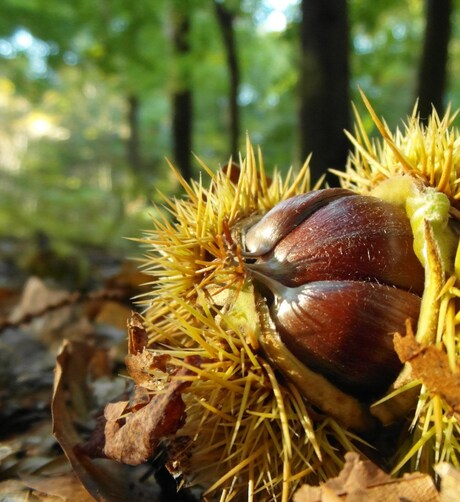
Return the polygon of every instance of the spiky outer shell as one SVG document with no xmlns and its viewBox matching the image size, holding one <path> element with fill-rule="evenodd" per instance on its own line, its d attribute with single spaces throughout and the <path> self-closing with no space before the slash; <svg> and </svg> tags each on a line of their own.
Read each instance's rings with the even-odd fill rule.
<svg viewBox="0 0 460 502">
<path fill-rule="evenodd" d="M 325 479 L 338 471 L 340 460 L 336 453 L 337 439 L 345 451 L 352 448 L 352 434 L 340 428 L 334 420 L 323 417 L 314 424 L 307 404 L 293 384 L 282 381 L 261 350 L 259 340 L 260 324 L 256 310 L 254 291 L 243 270 L 238 242 L 234 238 L 239 226 L 249 217 L 262 215 L 282 200 L 310 189 L 308 165 L 304 166 L 296 176 L 291 170 L 285 178 L 275 172 L 269 180 L 266 176 L 260 154 L 257 160 L 248 141 L 246 158 L 240 165 L 241 172 L 234 183 L 235 172 L 221 170 L 216 175 L 203 165 L 212 180 L 206 188 L 200 180 L 187 183 L 178 176 L 186 193 L 186 198 L 165 201 L 174 217 L 172 222 L 165 216 L 154 219 L 154 230 L 147 235 L 145 241 L 151 251 L 146 259 L 146 271 L 153 276 L 154 289 L 146 300 L 145 324 L 149 332 L 149 346 L 156 354 L 168 356 L 170 367 L 184 367 L 187 356 L 199 356 L 203 362 L 199 367 L 191 367 L 193 383 L 182 397 L 186 403 L 186 419 L 184 425 L 169 442 L 169 468 L 183 475 L 186 483 L 203 486 L 206 497 L 223 496 L 222 500 L 241 499 L 288 500 L 299 483 L 314 473 L 315 479 Z M 151 379 L 166 380 L 168 375 L 155 370 Z"/>
<path fill-rule="evenodd" d="M 174 218 L 170 220 L 166 215 L 155 218 L 153 230 L 146 235 L 144 242 L 148 247 L 144 271 L 152 275 L 153 292 L 145 298 L 145 325 L 149 333 L 149 348 L 157 355 L 168 356 L 168 368 L 190 367 L 192 383 L 183 395 L 186 406 L 186 422 L 168 442 L 169 470 L 182 474 L 186 483 L 203 486 L 207 498 L 254 500 L 288 500 L 301 481 L 325 479 L 337 473 L 342 461 L 336 451 L 353 449 L 354 434 L 343 428 L 333 418 L 313 412 L 296 386 L 282 377 L 265 354 L 260 343 L 261 322 L 252 285 L 243 270 L 238 239 L 239 227 L 246 224 L 247 218 L 263 215 L 279 202 L 310 189 L 309 173 L 307 163 L 295 176 L 292 170 L 284 178 L 277 172 L 267 179 L 260 153 L 257 159 L 248 141 L 246 159 L 240 163 L 240 172 L 235 184 L 235 171 L 222 170 L 215 174 L 203 165 L 210 178 L 208 187 L 200 180 L 187 183 L 177 174 L 186 193 L 184 199 L 164 199 Z M 160 388 L 170 375 L 156 368 L 152 373 L 153 387 Z M 189 366 L 189 356 L 198 356 L 202 362 L 199 366 Z"/>
<path fill-rule="evenodd" d="M 450 372 L 455 376 L 459 370 L 460 345 L 458 324 L 460 317 L 459 307 L 460 253 L 459 239 L 460 169 L 460 135 L 452 125 L 457 113 L 453 114 L 448 109 L 444 117 L 439 117 L 434 110 L 426 126 L 420 122 L 416 107 L 402 129 L 392 133 L 376 115 L 366 97 L 361 95 L 375 125 L 381 134 L 381 140 L 370 140 L 357 112 L 355 134 L 349 136 L 355 148 L 349 159 L 345 172 L 337 172 L 342 181 L 342 186 L 364 194 L 373 195 L 404 207 L 410 219 L 414 236 L 414 249 L 425 269 L 425 284 L 420 315 L 415 335 L 420 347 L 434 346 L 446 355 Z M 385 402 L 373 411 L 383 419 L 391 421 L 391 410 L 387 416 L 388 409 L 404 407 L 405 396 L 416 391 L 415 413 L 410 414 L 411 424 L 405 439 L 393 461 L 392 472 L 397 473 L 404 469 L 431 472 L 436 463 L 446 461 L 458 466 L 460 458 L 460 425 L 455 404 L 439 389 L 415 380 L 411 374 L 411 364 L 407 364 Z"/>
<path fill-rule="evenodd" d="M 261 216 L 281 201 L 311 189 L 307 163 L 296 176 L 291 170 L 284 178 L 276 171 L 270 180 L 266 176 L 260 152 L 257 159 L 248 140 L 246 159 L 242 160 L 240 176 L 228 169 L 214 173 L 202 164 L 211 179 L 207 186 L 200 180 L 187 183 L 176 173 L 185 191 L 185 198 L 164 201 L 174 220 L 164 216 L 154 217 L 153 230 L 144 236 L 148 251 L 144 269 L 152 275 L 153 290 L 145 299 L 145 325 L 149 333 L 149 350 L 168 358 L 169 372 L 151 368 L 152 387 L 160 390 L 175 368 L 188 367 L 192 372 L 186 377 L 193 382 L 182 395 L 187 407 L 184 426 L 165 442 L 171 471 L 182 474 L 185 483 L 201 485 L 208 499 L 277 500 L 287 501 L 301 482 L 317 482 L 336 474 L 341 467 L 343 451 L 358 449 L 363 444 L 360 437 L 334 417 L 335 399 L 341 398 L 332 393 L 321 404 L 304 397 L 301 380 L 284 377 L 278 369 L 290 373 L 291 361 L 267 358 L 264 344 L 276 344 L 249 279 L 245 276 L 237 235 L 247 218 Z M 457 206 L 460 198 L 460 139 L 457 132 L 451 129 L 452 115 L 440 119 L 434 114 L 426 127 L 420 125 L 414 112 L 403 131 L 393 134 L 373 115 L 383 139 L 375 142 L 369 139 L 358 115 L 355 136 L 350 136 L 355 146 L 345 172 L 339 172 L 343 186 L 362 194 L 372 194 L 404 207 L 411 221 L 416 251 L 425 268 L 426 281 L 416 339 L 421 343 L 442 345 L 448 355 L 452 371 L 456 371 L 459 348 L 456 325 L 459 317 L 457 310 L 459 263 L 455 261 L 458 239 L 453 229 L 459 214 Z M 416 412 L 411 414 L 412 426 L 392 463 L 395 472 L 407 467 L 429 470 L 435 461 L 445 460 L 458 463 L 460 431 L 455 414 L 449 414 L 450 406 L 439 394 L 413 380 L 408 364 L 397 383 L 383 401 L 370 409 L 384 424 L 409 411 L 415 390 Z M 357 431 L 370 417 L 362 416 L 351 426 Z M 196 366 L 190 365 L 188 356 L 198 356 L 202 363 Z M 348 409 L 351 421 L 357 417 L 355 402 Z"/>
</svg>

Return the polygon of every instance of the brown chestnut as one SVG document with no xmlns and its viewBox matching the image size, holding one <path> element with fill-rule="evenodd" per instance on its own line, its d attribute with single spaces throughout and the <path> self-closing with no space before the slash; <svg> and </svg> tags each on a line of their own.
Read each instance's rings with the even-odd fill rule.
<svg viewBox="0 0 460 502">
<path fill-rule="evenodd" d="M 406 319 L 417 322 L 424 282 L 424 271 L 413 250 L 413 237 L 409 220 L 403 209 L 374 197 L 357 195 L 350 191 L 339 189 L 325 189 L 294 197 L 277 205 L 248 230 L 244 239 L 246 267 L 270 305 L 270 315 L 282 341 L 290 352 L 311 369 L 320 373 L 342 390 L 365 400 L 378 396 L 393 382 L 402 366 L 393 348 L 393 333 L 404 331 Z"/>
<path fill-rule="evenodd" d="M 424 271 L 413 250 L 413 236 L 410 223 L 403 209 L 374 197 L 357 195 L 343 189 L 325 189 L 294 197 L 276 206 L 248 231 L 245 242 L 248 250 L 247 258 L 257 258 L 251 268 L 275 279 L 285 285 L 294 287 L 308 282 L 322 280 L 354 280 L 375 281 L 394 286 L 420 294 L 424 291 Z"/>
<path fill-rule="evenodd" d="M 344 189 L 333 188 L 333 189 L 314 190 L 304 194 L 297 195 L 279 203 L 273 208 L 256 224 L 249 229 L 245 237 L 245 245 L 248 252 L 246 255 L 254 257 L 261 256 L 271 251 L 278 242 L 285 237 L 301 223 L 316 211 L 334 200 L 342 197 L 354 195 L 354 192 Z"/>
<path fill-rule="evenodd" d="M 319 281 L 292 288 L 278 284 L 273 290 L 275 297 L 270 313 L 282 340 L 294 355 L 312 369 L 326 375 L 337 387 L 354 395 L 365 397 L 371 397 L 379 395 L 394 381 L 402 366 L 393 348 L 393 334 L 404 330 L 406 319 L 416 320 L 420 309 L 420 298 L 412 293 L 382 284 L 358 281 Z"/>
</svg>

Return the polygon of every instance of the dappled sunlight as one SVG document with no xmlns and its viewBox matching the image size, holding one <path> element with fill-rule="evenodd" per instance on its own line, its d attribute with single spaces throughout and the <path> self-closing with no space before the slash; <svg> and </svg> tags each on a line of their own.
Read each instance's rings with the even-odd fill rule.
<svg viewBox="0 0 460 502">
<path fill-rule="evenodd" d="M 287 502 L 302 483 L 326 482 L 322 487 L 304 485 L 294 502 L 327 497 L 381 496 L 393 487 L 399 498 L 411 498 L 408 485 L 429 487 L 430 502 L 439 496 L 433 474 L 460 480 L 460 408 L 459 353 L 460 201 L 458 133 L 460 98 L 460 6 L 450 1 L 367 2 L 363 0 L 242 0 L 119 2 L 5 0 L 0 19 L 0 420 L 0 499 L 24 501 L 63 499 L 177 502 L 209 497 L 209 502 Z M 341 185 L 350 197 L 379 198 L 386 204 L 355 206 L 313 201 Z M 144 464 L 137 468 L 103 468 L 79 450 L 94 429 L 92 455 Z M 103 412 L 92 407 L 90 389 L 104 406 L 105 389 L 127 392 Z M 349 278 L 306 279 L 331 265 Z M 282 219 L 294 193 L 306 206 Z M 392 237 L 384 247 L 374 239 L 373 227 Z M 51 405 L 53 359 L 59 344 L 54 399 Z M 386 377 L 378 346 L 393 359 Z M 401 269 L 399 250 L 416 251 Z M 52 405 L 56 434 L 68 461 L 50 431 Z M 395 221 L 407 222 L 403 245 Z M 354 449 L 372 457 L 372 463 L 347 453 Z M 402 297 L 413 299 L 410 311 L 399 308 Z M 407 470 L 412 474 L 393 485 L 393 476 Z M 322 342 L 315 345 L 307 338 L 312 329 Z M 439 368 L 436 374 L 423 362 L 426 356 Z M 332 208 L 344 208 L 347 218 L 335 217 Z M 394 204 L 403 218 L 389 218 Z M 136 384 L 136 392 L 128 402 L 129 388 Z"/>
</svg>

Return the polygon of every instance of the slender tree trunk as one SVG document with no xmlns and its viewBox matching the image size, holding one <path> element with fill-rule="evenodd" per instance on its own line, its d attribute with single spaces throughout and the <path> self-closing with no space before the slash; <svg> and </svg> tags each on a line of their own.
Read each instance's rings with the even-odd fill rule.
<svg viewBox="0 0 460 502">
<path fill-rule="evenodd" d="M 315 182 L 321 175 L 326 174 L 328 168 L 342 168 L 346 161 L 349 146 L 343 131 L 349 129 L 350 121 L 349 76 L 349 41 L 347 7 L 347 0 L 302 0 L 301 5 L 302 20 L 300 30 L 301 51 L 300 58 L 300 154 L 304 160 L 308 154 L 313 153 L 311 165 L 312 178 Z M 336 184 L 335 178 L 329 174 L 327 179 L 332 184 Z"/>
<path fill-rule="evenodd" d="M 127 159 L 133 173 L 138 174 L 142 169 L 142 164 L 140 150 L 139 116 L 140 105 L 138 97 L 134 95 L 130 95 L 127 99 L 128 107 L 128 116 L 129 136 L 127 142 Z"/>
<path fill-rule="evenodd" d="M 216 0 L 214 3 L 216 13 L 223 39 L 226 55 L 229 74 L 229 113 L 230 135 L 230 151 L 234 159 L 238 159 L 239 147 L 239 137 L 240 129 L 239 109 L 237 100 L 240 82 L 240 71 L 238 61 L 235 37 L 234 23 L 235 15 L 222 3 Z"/>
<path fill-rule="evenodd" d="M 423 51 L 421 57 L 419 73 L 417 95 L 419 99 L 419 108 L 421 119 L 426 119 L 431 113 L 433 106 L 440 115 L 444 110 L 444 103 L 443 99 L 446 87 L 447 77 L 448 47 L 451 34 L 451 24 L 452 0 L 426 0 L 426 24 Z"/>
<path fill-rule="evenodd" d="M 180 170 L 186 181 L 192 177 L 192 164 L 191 160 L 192 144 L 192 93 L 190 89 L 174 93 L 173 100 L 173 145 L 175 164 Z"/>
<path fill-rule="evenodd" d="M 175 163 L 186 180 L 192 178 L 192 163 L 191 159 L 192 145 L 193 98 L 191 87 L 191 69 L 186 60 L 190 52 L 190 46 L 189 39 L 191 26 L 189 14 L 183 9 L 182 10 L 179 3 L 173 7 L 173 44 L 176 61 L 177 71 L 175 77 L 174 88 L 172 96 L 172 129 L 173 151 Z"/>
</svg>

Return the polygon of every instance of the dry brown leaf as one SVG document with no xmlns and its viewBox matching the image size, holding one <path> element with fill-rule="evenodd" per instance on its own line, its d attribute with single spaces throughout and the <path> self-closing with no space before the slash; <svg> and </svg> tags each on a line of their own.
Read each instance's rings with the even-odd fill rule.
<svg viewBox="0 0 460 502">
<path fill-rule="evenodd" d="M 8 479 L 10 480 L 0 481 L 0 501 L 29 502 L 33 501 L 33 498 L 31 497 L 29 488 L 21 481 L 17 479 Z"/>
<path fill-rule="evenodd" d="M 144 386 L 148 388 L 152 385 L 152 378 L 149 370 L 155 366 L 156 366 L 156 359 L 153 353 L 145 349 L 142 353 L 130 354 L 125 358 L 125 362 L 127 370 L 130 376 L 135 382 L 137 385 Z"/>
<path fill-rule="evenodd" d="M 128 346 L 129 354 L 135 355 L 143 351 L 143 349 L 147 346 L 148 340 L 148 335 L 144 327 L 142 318 L 138 313 L 132 312 L 130 317 L 128 321 Z"/>
<path fill-rule="evenodd" d="M 444 462 L 439 464 L 434 469 L 441 479 L 441 502 L 458 502 L 460 499 L 460 471 L 456 469 L 450 464 Z"/>
<path fill-rule="evenodd" d="M 395 479 L 385 473 L 369 460 L 364 460 L 356 453 L 348 452 L 345 457 L 346 463 L 338 477 L 330 479 L 320 486 L 303 485 L 294 495 L 294 502 L 387 502 L 403 500 L 407 502 L 440 502 L 440 497 L 430 476 L 418 473 L 407 474 L 402 478 Z"/>
<path fill-rule="evenodd" d="M 138 465 L 146 461 L 153 456 L 161 438 L 174 433 L 183 425 L 185 408 L 185 404 L 181 396 L 182 391 L 190 382 L 172 381 L 164 393 L 155 396 L 146 406 L 127 417 L 124 425 L 120 425 L 118 416 L 111 415 L 110 404 L 106 408 L 105 446 L 104 451 L 107 457 L 131 465 Z"/>
<path fill-rule="evenodd" d="M 94 499 L 83 486 L 76 476 L 72 472 L 64 475 L 49 477 L 45 476 L 27 475 L 21 475 L 21 479 L 25 485 L 32 489 L 66 502 L 78 501 L 79 502 L 92 502 Z"/>
<path fill-rule="evenodd" d="M 397 333 L 394 339 L 395 349 L 402 362 L 408 362 L 412 369 L 412 375 L 414 379 L 418 379 L 422 381 L 430 391 L 437 394 L 445 400 L 447 404 L 451 406 L 458 419 L 460 416 L 460 367 L 458 373 L 453 373 L 450 366 L 447 354 L 438 348 L 432 345 L 426 346 L 417 342 L 413 333 L 409 330 L 404 337 Z"/>
<path fill-rule="evenodd" d="M 35 277 L 31 277 L 25 285 L 19 304 L 12 312 L 8 320 L 9 323 L 16 324 L 24 322 L 28 323 L 28 332 L 34 338 L 39 340 L 56 352 L 65 338 L 74 339 L 83 339 L 93 333 L 93 328 L 87 318 L 82 315 L 80 307 L 76 302 L 81 296 L 79 292 L 69 292 L 48 287 L 46 283 Z"/>
<path fill-rule="evenodd" d="M 12 313 L 10 319 L 14 322 L 21 319 L 29 314 L 37 314 L 51 305 L 58 304 L 66 300 L 70 294 L 66 291 L 53 289 L 49 288 L 43 281 L 36 277 L 31 277 L 27 282 L 24 287 L 21 298 L 19 303 Z"/>
<path fill-rule="evenodd" d="M 91 460 L 79 447 L 82 441 L 78 431 L 81 425 L 87 425 L 91 402 L 87 385 L 88 371 L 94 351 L 93 347 L 77 342 L 70 342 L 66 341 L 63 346 L 57 358 L 54 392 L 52 406 L 54 435 L 59 442 L 71 464 L 76 475 L 87 491 L 98 501 L 123 502 L 130 500 L 159 500 L 159 489 L 139 483 L 139 479 L 144 472 L 134 468 L 106 460 Z"/>
<path fill-rule="evenodd" d="M 107 457 L 129 465 L 139 465 L 152 458 L 161 439 L 176 432 L 183 424 L 185 417 L 185 404 L 180 394 L 191 384 L 187 381 L 181 381 L 181 377 L 192 373 L 187 368 L 180 368 L 174 375 L 174 379 L 170 381 L 162 391 L 152 397 L 148 403 L 142 406 L 138 402 L 136 407 L 128 409 L 129 401 L 123 401 L 108 404 L 105 409 L 104 416 L 99 423 L 91 439 L 83 446 L 83 450 L 92 457 Z M 201 358 L 190 358 L 189 364 L 201 364 Z"/>
</svg>

